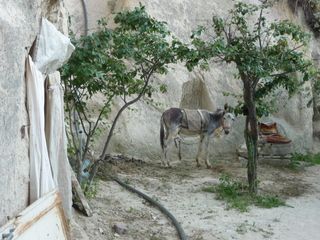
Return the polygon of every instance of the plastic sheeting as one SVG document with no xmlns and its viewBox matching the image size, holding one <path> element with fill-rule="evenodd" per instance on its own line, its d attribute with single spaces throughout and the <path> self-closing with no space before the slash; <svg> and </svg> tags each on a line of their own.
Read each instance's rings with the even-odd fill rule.
<svg viewBox="0 0 320 240">
<path fill-rule="evenodd" d="M 43 196 L 58 185 L 61 195 L 64 208 L 67 218 L 71 218 L 72 192 L 69 162 L 67 158 L 67 142 L 65 134 L 64 121 L 63 94 L 60 84 L 60 74 L 55 71 L 66 62 L 75 48 L 70 42 L 69 38 L 65 36 L 56 29 L 52 23 L 43 18 L 41 22 L 41 28 L 33 49 L 32 59 L 29 55 L 27 62 L 26 76 L 27 86 L 27 101 L 30 125 L 30 204 Z M 46 85 L 44 79 L 49 74 Z M 46 88 L 46 99 L 45 96 L 45 86 Z"/>
<path fill-rule="evenodd" d="M 42 18 L 41 25 L 40 33 L 37 37 L 34 54 L 32 56 L 33 60 L 39 71 L 45 74 L 49 74 L 55 71 L 63 65 L 66 60 L 68 60 L 75 48 L 70 42 L 70 39 L 57 30 L 55 26 L 45 18 Z"/>
<path fill-rule="evenodd" d="M 71 217 L 72 195 L 71 176 L 68 158 L 67 155 L 67 141 L 64 122 L 64 111 L 63 90 L 60 84 L 61 80 L 60 73 L 57 71 L 48 76 L 46 80 L 46 108 L 45 122 L 46 120 L 45 129 L 47 146 L 52 169 L 54 183 L 58 185 L 60 191 L 65 212 L 68 219 L 72 218 Z"/>
</svg>

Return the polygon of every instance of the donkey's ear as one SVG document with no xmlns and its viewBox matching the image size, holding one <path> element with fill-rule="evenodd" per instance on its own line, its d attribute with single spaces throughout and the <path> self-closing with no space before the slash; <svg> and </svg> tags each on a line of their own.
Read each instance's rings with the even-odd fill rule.
<svg viewBox="0 0 320 240">
<path fill-rule="evenodd" d="M 227 111 L 229 107 L 227 102 L 224 106 L 224 110 Z"/>
</svg>

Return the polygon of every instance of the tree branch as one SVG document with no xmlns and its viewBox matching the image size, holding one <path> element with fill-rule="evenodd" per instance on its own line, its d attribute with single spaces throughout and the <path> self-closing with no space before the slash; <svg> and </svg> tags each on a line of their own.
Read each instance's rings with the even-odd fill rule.
<svg viewBox="0 0 320 240">
<path fill-rule="evenodd" d="M 302 69 L 306 68 L 312 65 L 312 63 L 308 64 L 297 69 L 293 71 L 284 72 L 282 73 L 268 75 L 271 77 L 279 76 L 288 74 L 294 72 L 295 72 Z"/>
</svg>

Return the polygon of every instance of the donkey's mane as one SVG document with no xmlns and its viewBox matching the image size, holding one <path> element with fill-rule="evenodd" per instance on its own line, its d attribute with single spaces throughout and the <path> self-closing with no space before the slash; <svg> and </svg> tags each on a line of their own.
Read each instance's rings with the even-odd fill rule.
<svg viewBox="0 0 320 240">
<path fill-rule="evenodd" d="M 217 108 L 217 110 L 213 112 L 209 111 L 208 110 L 209 113 L 214 115 L 217 114 L 218 114 L 224 111 L 223 109 L 219 108 Z"/>
<path fill-rule="evenodd" d="M 223 109 L 219 108 L 214 112 L 212 114 L 217 116 L 221 115 L 224 111 Z"/>
</svg>

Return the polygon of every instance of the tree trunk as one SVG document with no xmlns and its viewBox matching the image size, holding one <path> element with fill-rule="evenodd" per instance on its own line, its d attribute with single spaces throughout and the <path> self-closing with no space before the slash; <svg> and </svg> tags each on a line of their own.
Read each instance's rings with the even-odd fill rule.
<svg viewBox="0 0 320 240">
<path fill-rule="evenodd" d="M 110 130 L 101 155 L 98 160 L 95 161 L 94 167 L 91 173 L 89 178 L 88 185 L 85 192 L 87 193 L 89 191 L 91 183 L 98 171 L 99 166 L 101 161 L 105 161 L 104 160 L 106 156 L 107 152 L 111 139 L 113 135 L 113 132 L 120 117 L 123 111 L 127 109 L 127 108 L 135 103 L 139 100 L 140 100 L 144 93 L 149 83 L 149 80 L 154 70 L 150 70 L 147 77 L 145 79 L 145 83 L 140 93 L 137 97 L 130 101 L 125 103 L 120 109 L 117 114 L 114 120 Z"/>
<path fill-rule="evenodd" d="M 249 192 L 258 193 L 257 184 L 257 169 L 258 147 L 258 129 L 256 112 L 256 108 L 254 100 L 254 91 L 252 86 L 249 80 L 242 78 L 244 85 L 244 100 L 247 106 L 248 114 L 246 118 L 245 139 L 248 152 L 248 165 L 247 172 L 249 188 Z"/>
</svg>

